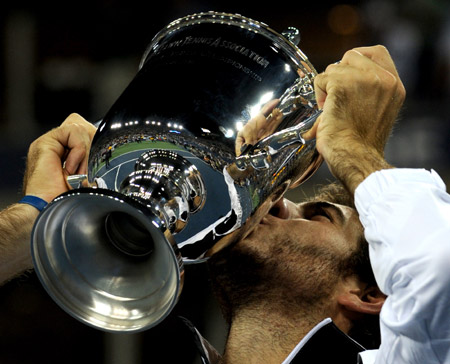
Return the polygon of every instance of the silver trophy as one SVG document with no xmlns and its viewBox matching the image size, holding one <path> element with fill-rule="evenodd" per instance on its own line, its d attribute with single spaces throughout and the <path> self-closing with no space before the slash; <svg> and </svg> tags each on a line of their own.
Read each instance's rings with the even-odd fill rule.
<svg viewBox="0 0 450 364">
<path fill-rule="evenodd" d="M 219 250 L 245 236 L 268 210 L 273 200 L 304 181 L 316 171 L 322 160 L 315 148 L 315 140 L 305 141 L 301 135 L 311 128 L 319 114 L 312 85 L 316 70 L 296 45 L 298 34 L 293 27 L 281 35 L 262 23 L 237 15 L 209 12 L 185 17 L 174 21 L 156 35 L 143 56 L 138 73 L 99 124 L 90 152 L 86 180 L 74 189 L 57 197 L 39 215 L 32 233 L 32 255 L 37 275 L 52 298 L 71 315 L 89 325 L 110 332 L 137 332 L 156 326 L 171 312 L 182 290 L 185 265 L 202 262 Z"/>
</svg>

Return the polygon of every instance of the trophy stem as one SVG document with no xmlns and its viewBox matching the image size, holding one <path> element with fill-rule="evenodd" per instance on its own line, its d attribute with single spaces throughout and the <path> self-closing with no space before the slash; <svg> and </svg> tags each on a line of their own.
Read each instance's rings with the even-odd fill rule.
<svg viewBox="0 0 450 364">
<path fill-rule="evenodd" d="M 136 163 L 134 172 L 130 173 L 128 177 L 124 179 L 119 189 L 121 193 L 137 200 L 147 207 L 164 222 L 170 233 L 177 233 L 184 229 L 191 214 L 197 212 L 202 208 L 206 198 L 206 192 L 202 178 L 197 168 L 184 158 L 174 152 L 167 150 L 154 149 L 143 153 Z"/>
</svg>

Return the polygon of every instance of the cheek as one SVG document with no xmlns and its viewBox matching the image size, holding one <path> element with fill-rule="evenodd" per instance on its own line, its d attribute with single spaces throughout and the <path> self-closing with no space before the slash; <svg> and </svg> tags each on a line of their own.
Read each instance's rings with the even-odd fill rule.
<svg viewBox="0 0 450 364">
<path fill-rule="evenodd" d="M 294 290 L 305 294 L 305 290 L 317 299 L 316 295 L 323 296 L 331 291 L 336 284 L 336 281 L 339 276 L 339 269 L 342 256 L 336 250 L 324 245 L 312 244 L 290 240 L 286 240 L 281 244 L 272 246 L 269 253 L 262 260 L 264 264 L 263 276 L 266 281 L 272 282 L 280 289 L 284 288 L 288 290 L 287 294 L 294 294 Z"/>
<path fill-rule="evenodd" d="M 339 257 L 345 256 L 349 250 L 349 244 L 348 237 L 345 236 L 342 231 L 336 228 L 336 226 L 330 223 L 318 223 L 310 222 L 305 226 L 289 229 L 285 235 L 286 241 L 289 241 L 290 253 L 294 255 L 297 251 L 301 255 L 307 250 L 317 250 L 323 256 L 329 255 L 334 257 L 334 259 L 339 259 Z"/>
<path fill-rule="evenodd" d="M 265 226 L 259 229 L 248 237 L 237 244 L 238 248 L 244 251 L 255 255 L 262 259 L 281 261 L 288 263 L 298 264 L 305 248 L 317 247 L 336 255 L 347 250 L 347 243 L 340 231 L 336 229 L 335 224 L 303 220 L 283 220 L 272 226 Z"/>
</svg>

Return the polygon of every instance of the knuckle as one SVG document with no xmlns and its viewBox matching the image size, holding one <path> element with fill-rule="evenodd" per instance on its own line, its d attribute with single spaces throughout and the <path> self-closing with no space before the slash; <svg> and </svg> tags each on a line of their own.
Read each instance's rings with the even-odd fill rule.
<svg viewBox="0 0 450 364">
<path fill-rule="evenodd" d="M 323 72 L 315 76 L 314 81 L 314 87 L 317 89 L 315 90 L 320 89 L 325 87 L 329 74 L 325 74 L 325 72 Z"/>
<path fill-rule="evenodd" d="M 81 119 L 81 116 L 77 113 L 71 113 L 68 117 L 68 119 L 72 120 L 76 120 L 77 121 Z"/>
<path fill-rule="evenodd" d="M 370 70 L 371 71 L 361 72 L 357 75 L 357 78 L 355 74 L 355 81 L 368 88 L 376 90 L 377 89 L 383 89 L 387 88 L 383 81 L 383 75 L 381 75 L 377 72 Z"/>
<path fill-rule="evenodd" d="M 317 74 L 314 78 L 313 82 L 314 84 L 319 83 L 320 83 L 323 78 L 324 78 L 324 74 L 322 73 L 318 73 L 320 74 Z"/>
<path fill-rule="evenodd" d="M 386 46 L 379 44 L 374 46 L 374 50 L 381 53 L 388 53 L 388 51 L 386 47 Z"/>
<path fill-rule="evenodd" d="M 347 50 L 344 54 L 342 58 L 343 60 L 347 58 L 352 56 L 354 54 L 355 50 L 356 49 L 349 49 L 351 50 Z"/>
<path fill-rule="evenodd" d="M 79 114 L 75 113 L 71 113 L 64 121 L 61 125 L 79 123 L 82 118 Z"/>
<path fill-rule="evenodd" d="M 390 57 L 389 52 L 386 46 L 379 44 L 372 47 L 371 48 L 372 59 L 384 59 L 388 57 Z"/>
<path fill-rule="evenodd" d="M 398 96 L 401 101 L 404 101 L 406 97 L 406 89 L 401 81 L 400 83 L 399 81 L 399 87 L 398 85 L 397 92 Z"/>
<path fill-rule="evenodd" d="M 392 90 L 396 90 L 398 87 L 399 83 L 401 83 L 397 77 L 393 74 L 390 72 L 386 70 L 380 70 L 382 71 L 376 73 L 377 75 L 377 82 L 380 87 L 384 90 L 387 91 Z"/>
<path fill-rule="evenodd" d="M 28 151 L 29 154 L 34 152 L 37 148 L 37 144 L 39 143 L 39 139 L 34 140 L 29 146 Z"/>
<path fill-rule="evenodd" d="M 335 70 L 339 63 L 334 63 L 329 65 L 328 65 L 325 70 L 325 73 L 329 73 L 334 71 L 332 70 Z"/>
</svg>

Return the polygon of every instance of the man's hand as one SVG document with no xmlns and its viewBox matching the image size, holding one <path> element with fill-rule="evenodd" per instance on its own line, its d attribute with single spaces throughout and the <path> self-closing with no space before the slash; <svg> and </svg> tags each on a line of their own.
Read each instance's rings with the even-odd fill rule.
<svg viewBox="0 0 450 364">
<path fill-rule="evenodd" d="M 263 106 L 257 115 L 250 119 L 238 133 L 236 140 L 235 148 L 236 156 L 239 156 L 246 151 L 246 149 L 255 145 L 261 140 L 274 133 L 281 122 L 283 118 L 282 112 L 276 107 L 280 100 L 276 99 L 273 99 Z"/>
<path fill-rule="evenodd" d="M 71 174 L 81 174 L 86 173 L 86 164 L 91 141 L 97 129 L 78 115 L 73 114 L 68 117 L 64 123 L 35 140 L 30 146 L 27 158 L 27 168 L 24 183 L 24 190 L 25 194 L 37 196 L 49 202 L 62 193 L 68 190 L 68 185 L 65 178 Z M 36 208 L 27 204 L 16 203 L 1 211 L 0 212 L 0 285 L 27 270 L 32 268 L 29 239 L 34 222 L 39 212 Z"/>
<path fill-rule="evenodd" d="M 24 193 L 27 195 L 33 195 L 41 198 L 49 202 L 62 193 L 68 190 L 67 176 L 74 174 L 86 174 L 88 155 L 91 142 L 96 130 L 94 126 L 77 114 L 71 114 L 60 126 L 43 135 L 34 141 L 30 146 L 27 158 L 27 166 L 24 181 Z"/>
<path fill-rule="evenodd" d="M 357 186 L 371 173 L 378 170 L 390 167 L 384 159 L 384 148 L 405 97 L 405 89 L 399 77 L 394 64 L 386 48 L 379 46 L 354 49 L 346 52 L 340 63 L 328 66 L 324 73 L 318 75 L 315 80 L 315 86 L 316 98 L 319 106 L 323 111 L 312 129 L 303 136 L 308 139 L 315 136 L 319 153 L 323 156 L 331 172 L 353 193 Z"/>
</svg>

